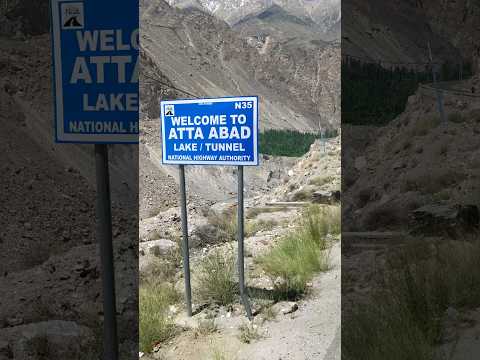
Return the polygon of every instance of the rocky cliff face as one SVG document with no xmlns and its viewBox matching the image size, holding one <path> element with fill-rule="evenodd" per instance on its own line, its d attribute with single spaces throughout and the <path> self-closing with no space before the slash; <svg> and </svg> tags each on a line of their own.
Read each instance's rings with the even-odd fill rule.
<svg viewBox="0 0 480 360">
<path fill-rule="evenodd" d="M 480 71 L 480 64 L 478 61 L 480 57 L 480 2 L 475 0 L 448 0 L 442 1 L 424 0 L 418 2 L 426 14 L 429 24 L 434 32 L 447 39 L 454 46 L 459 50 L 463 58 L 470 60 L 477 65 L 477 72 Z"/>
<path fill-rule="evenodd" d="M 339 72 L 340 44 L 321 40 L 319 27 L 310 20 L 297 17 L 290 14 L 279 6 L 273 6 L 258 15 L 246 18 L 237 24 L 233 28 L 237 33 L 258 51 L 257 64 L 255 68 L 256 77 L 270 88 L 285 93 L 290 93 L 298 104 L 313 114 L 318 114 L 318 123 L 323 124 L 332 121 L 336 124 L 340 122 L 340 76 Z M 273 69 L 281 76 L 274 74 Z"/>
<path fill-rule="evenodd" d="M 427 61 L 428 57 L 427 42 L 431 42 L 434 59 L 457 61 L 462 58 L 467 61 L 472 61 L 472 54 L 479 45 L 478 40 L 480 17 L 480 5 L 477 1 L 465 0 L 452 0 L 438 1 L 430 0 L 384 1 L 376 0 L 367 2 L 355 0 L 347 0 L 342 3 L 342 10 L 344 15 L 342 23 L 343 52 L 347 54 L 379 60 L 397 62 L 418 62 Z"/>
<path fill-rule="evenodd" d="M 342 198 L 343 224 L 345 231 L 364 231 L 394 229 L 415 229 L 419 225 L 416 220 L 412 222 L 415 211 L 424 206 L 434 207 L 439 206 L 452 209 L 471 206 L 480 207 L 480 191 L 478 186 L 480 177 L 479 147 L 480 121 L 480 99 L 448 92 L 444 92 L 444 105 L 447 121 L 442 124 L 437 110 L 435 92 L 421 87 L 415 95 L 411 96 L 404 112 L 386 126 L 374 129 L 366 127 L 343 127 L 344 144 L 348 142 L 343 151 L 343 191 Z M 470 80 L 455 84 L 457 88 L 469 86 Z M 446 230 L 442 225 L 429 229 L 441 231 Z"/>
</svg>

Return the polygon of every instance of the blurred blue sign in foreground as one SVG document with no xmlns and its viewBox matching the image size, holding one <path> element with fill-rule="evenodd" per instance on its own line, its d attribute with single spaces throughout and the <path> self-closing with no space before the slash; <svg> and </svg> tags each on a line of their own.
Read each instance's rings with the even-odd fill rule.
<svg viewBox="0 0 480 360">
<path fill-rule="evenodd" d="M 139 99 L 138 91 L 139 15 L 139 1 L 119 2 L 115 0 L 105 0 L 99 1 L 91 0 L 77 1 L 53 0 L 51 1 L 55 103 L 55 130 L 57 142 L 92 143 L 138 143 Z"/>
<path fill-rule="evenodd" d="M 233 97 L 161 101 L 162 148 L 163 152 L 162 160 L 164 164 L 216 165 L 258 165 L 258 97 L 254 96 Z"/>
</svg>

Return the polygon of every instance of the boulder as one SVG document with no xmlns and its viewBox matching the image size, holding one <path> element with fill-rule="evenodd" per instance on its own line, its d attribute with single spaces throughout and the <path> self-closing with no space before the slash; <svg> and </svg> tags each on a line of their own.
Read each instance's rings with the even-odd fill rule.
<svg viewBox="0 0 480 360">
<path fill-rule="evenodd" d="M 272 307 L 273 311 L 276 313 L 280 313 L 284 315 L 286 315 L 294 312 L 298 310 L 299 308 L 297 303 L 295 302 L 284 301 L 276 303 Z"/>
<path fill-rule="evenodd" d="M 47 321 L 7 328 L 0 330 L 0 337 L 2 340 L 0 346 L 0 355 L 5 355 L 9 356 L 13 359 L 33 360 L 41 358 L 56 360 L 65 359 L 75 359 L 85 352 L 93 350 L 92 346 L 95 341 L 93 333 L 89 328 L 82 326 L 70 321 L 56 321 Z"/>
<path fill-rule="evenodd" d="M 436 234 L 444 232 L 450 232 L 453 230 L 465 230 L 469 231 L 478 229 L 480 221 L 480 213 L 478 207 L 475 205 L 454 205 L 430 204 L 421 207 L 413 211 L 412 218 L 415 227 L 425 233 L 430 234 Z"/>
<path fill-rule="evenodd" d="M 322 204 L 333 204 L 340 201 L 341 194 L 340 191 L 329 191 L 319 190 L 312 193 L 312 201 L 313 203 Z"/>
<path fill-rule="evenodd" d="M 177 245 L 176 243 L 170 240 L 164 239 L 160 239 L 158 240 L 154 240 L 140 243 L 139 248 L 141 254 L 151 254 L 157 256 L 163 256 L 168 255 L 172 251 L 176 249 Z"/>
</svg>

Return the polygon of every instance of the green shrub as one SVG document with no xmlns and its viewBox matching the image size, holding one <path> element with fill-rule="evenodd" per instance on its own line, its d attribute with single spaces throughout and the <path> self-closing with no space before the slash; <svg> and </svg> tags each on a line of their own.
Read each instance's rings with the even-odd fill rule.
<svg viewBox="0 0 480 360">
<path fill-rule="evenodd" d="M 347 360 L 433 360 L 433 349 L 409 313 L 407 308 L 385 293 L 383 297 L 379 295 L 368 304 L 356 304 L 354 315 L 347 315 L 345 310 L 342 314 L 342 359 Z"/>
<path fill-rule="evenodd" d="M 238 291 L 238 284 L 234 281 L 236 273 L 235 258 L 232 252 L 223 252 L 219 250 L 215 250 L 202 259 L 196 274 L 197 292 L 200 299 L 207 302 L 213 301 L 215 303 L 222 305 L 227 305 L 233 303 L 236 298 Z"/>
<path fill-rule="evenodd" d="M 211 213 L 208 217 L 209 223 L 215 227 L 216 231 L 215 233 L 216 239 L 208 239 L 208 243 L 221 243 L 234 241 L 238 238 L 237 215 L 235 209 L 232 209 L 221 214 Z M 248 219 L 248 215 L 244 222 L 244 236 L 249 237 L 262 230 L 271 230 L 277 223 L 273 220 L 269 221 Z M 202 236 L 211 236 L 210 234 L 204 235 Z"/>
<path fill-rule="evenodd" d="M 399 251 L 393 251 L 387 256 L 386 269 L 382 270 L 383 278 L 372 288 L 376 289 L 367 303 L 353 303 L 351 311 L 345 315 L 342 350 L 346 360 L 378 360 L 382 359 L 405 360 L 432 360 L 435 346 L 441 338 L 444 313 L 450 307 L 458 309 L 479 307 L 480 303 L 480 243 L 476 242 L 427 242 L 424 238 L 410 244 Z"/>
<path fill-rule="evenodd" d="M 256 220 L 246 221 L 245 224 L 245 230 L 244 228 L 245 236 L 248 237 L 253 236 L 260 231 L 267 231 L 271 230 L 278 224 L 276 220 L 271 219 L 269 220 Z"/>
<path fill-rule="evenodd" d="M 218 327 L 215 323 L 214 319 L 206 319 L 199 322 L 198 327 L 195 331 L 200 335 L 205 336 L 214 333 L 218 331 Z"/>
<path fill-rule="evenodd" d="M 211 360 L 226 360 L 230 359 L 224 350 L 217 348 L 219 347 L 214 347 L 212 351 L 211 358 Z"/>
<path fill-rule="evenodd" d="M 171 285 L 163 283 L 149 282 L 144 282 L 139 289 L 139 346 L 141 351 L 146 352 L 151 352 L 155 343 L 162 342 L 168 339 L 174 335 L 176 331 L 174 324 L 168 316 L 168 306 L 179 301 L 179 295 Z"/>
<path fill-rule="evenodd" d="M 340 231 L 340 211 L 338 207 L 332 208 L 321 207 L 317 205 L 312 205 L 304 211 L 300 225 L 293 231 L 282 239 L 278 245 L 265 255 L 256 261 L 260 264 L 265 272 L 273 279 L 281 278 L 281 282 L 275 282 L 276 292 L 278 298 L 296 298 L 301 295 L 306 291 L 307 284 L 313 277 L 315 273 L 328 270 L 329 266 L 328 253 L 325 251 L 328 246 L 326 238 L 326 234 L 333 233 L 338 234 Z"/>
<path fill-rule="evenodd" d="M 234 241 L 237 236 L 237 224 L 236 209 L 234 208 L 220 214 L 212 212 L 208 216 L 208 222 L 219 230 L 217 232 L 218 236 L 217 242 L 225 242 Z"/>
<path fill-rule="evenodd" d="M 318 244 L 308 238 L 304 238 L 298 233 L 294 233 L 281 240 L 279 245 L 271 250 L 268 254 L 259 259 L 259 262 L 266 273 L 273 279 L 280 277 L 283 281 L 280 283 L 275 283 L 276 291 L 281 298 L 295 298 L 304 293 L 305 293 L 307 284 L 317 272 L 328 270 L 328 259 L 326 254 L 322 252 Z"/>
<path fill-rule="evenodd" d="M 305 133 L 293 130 L 277 130 L 273 129 L 271 130 L 267 130 L 259 134 L 259 152 L 270 155 L 279 156 L 283 156 L 300 157 L 307 153 L 315 140 L 321 138 L 320 134 L 309 133 Z M 327 132 L 326 137 L 332 137 L 337 135 L 337 131 L 331 131 Z"/>
<path fill-rule="evenodd" d="M 292 197 L 292 201 L 304 201 L 311 200 L 312 195 L 315 189 L 309 188 L 306 189 L 302 189 L 295 192 Z"/>
<path fill-rule="evenodd" d="M 259 339 L 262 337 L 258 331 L 258 329 L 255 325 L 251 324 L 241 324 L 239 328 L 240 333 L 239 338 L 241 342 L 249 344 L 254 341 Z"/>
<path fill-rule="evenodd" d="M 300 232 L 303 233 L 302 237 L 307 237 L 319 245 L 322 250 L 326 248 L 325 238 L 327 234 L 339 235 L 341 231 L 341 220 L 340 207 L 328 207 L 316 205 L 310 205 L 304 212 L 302 218 L 302 226 Z"/>
</svg>

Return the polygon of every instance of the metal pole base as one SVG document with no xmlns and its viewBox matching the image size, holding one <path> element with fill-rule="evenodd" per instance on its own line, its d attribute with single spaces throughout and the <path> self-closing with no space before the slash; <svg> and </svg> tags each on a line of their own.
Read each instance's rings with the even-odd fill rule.
<svg viewBox="0 0 480 360">
<path fill-rule="evenodd" d="M 108 161 L 108 149 L 106 144 L 96 144 L 95 147 L 97 192 L 96 200 L 97 214 L 97 240 L 100 246 L 100 252 L 102 271 L 103 303 L 104 319 L 104 331 L 103 335 L 104 355 L 105 360 L 118 360 L 118 348 L 115 293 L 114 266 L 112 235 L 111 206 Z"/>
<path fill-rule="evenodd" d="M 190 276 L 189 249 L 188 232 L 187 210 L 186 197 L 185 174 L 184 165 L 179 165 L 179 176 L 180 190 L 181 204 L 180 202 L 181 212 L 182 229 L 183 237 L 182 249 L 183 257 L 183 264 L 185 284 L 185 297 L 187 314 L 190 318 L 192 314 L 191 287 Z"/>
<path fill-rule="evenodd" d="M 237 203 L 238 211 L 237 223 L 238 225 L 238 265 L 239 279 L 240 295 L 246 311 L 248 319 L 252 320 L 253 317 L 249 301 L 245 289 L 244 262 L 244 197 L 243 170 L 243 166 L 238 166 L 238 205 Z"/>
</svg>

